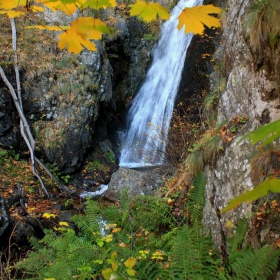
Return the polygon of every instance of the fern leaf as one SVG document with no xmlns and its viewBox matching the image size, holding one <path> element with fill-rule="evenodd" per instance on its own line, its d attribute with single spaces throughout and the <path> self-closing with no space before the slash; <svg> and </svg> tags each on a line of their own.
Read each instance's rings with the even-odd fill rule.
<svg viewBox="0 0 280 280">
<path fill-rule="evenodd" d="M 279 250 L 273 252 L 273 249 L 269 246 L 267 246 L 259 249 L 250 249 L 242 250 L 229 257 L 231 273 L 234 275 L 234 279 L 261 279 L 265 280 L 274 273 L 272 272 L 276 269 L 280 255 Z"/>
<path fill-rule="evenodd" d="M 210 238 L 206 237 L 203 232 L 200 225 L 196 224 L 192 228 L 185 226 L 179 231 L 173 247 L 171 251 L 171 255 L 172 261 L 171 265 L 169 269 L 170 275 L 170 279 L 183 279 L 181 280 L 190 279 L 216 279 L 217 269 L 217 261 L 214 260 L 208 252 L 212 252 L 212 246 Z"/>
<path fill-rule="evenodd" d="M 230 238 L 228 239 L 229 245 L 230 250 L 229 251 L 230 254 L 233 254 L 239 250 L 242 246 L 243 241 L 246 233 L 247 231 L 247 220 L 245 217 L 241 217 L 238 224 L 237 225 L 235 230 L 235 234 Z"/>
<path fill-rule="evenodd" d="M 189 212 L 191 222 L 193 223 L 201 218 L 204 205 L 205 205 L 205 191 L 206 179 L 204 178 L 202 173 L 200 172 L 196 177 L 193 182 L 194 187 L 191 191 L 186 206 L 188 214 Z"/>
</svg>

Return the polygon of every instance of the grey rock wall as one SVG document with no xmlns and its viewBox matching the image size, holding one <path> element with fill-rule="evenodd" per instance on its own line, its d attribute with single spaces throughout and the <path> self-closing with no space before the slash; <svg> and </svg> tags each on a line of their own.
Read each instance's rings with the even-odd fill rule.
<svg viewBox="0 0 280 280">
<path fill-rule="evenodd" d="M 244 135 L 262 124 L 276 120 L 280 118 L 279 102 L 279 98 L 267 98 L 276 88 L 276 83 L 265 69 L 257 69 L 250 47 L 246 39 L 244 25 L 244 15 L 252 2 L 245 0 L 229 0 L 227 6 L 227 11 L 224 20 L 222 43 L 216 54 L 217 63 L 223 64 L 224 74 L 227 80 L 226 87 L 219 97 L 217 123 L 228 122 L 236 116 L 243 116 L 248 117 L 248 121 L 239 132 L 238 136 Z M 230 145 L 225 148 L 224 152 L 218 159 L 214 166 L 206 165 L 205 172 L 207 178 L 206 193 L 206 205 L 204 211 L 204 223 L 211 233 L 216 246 L 221 252 L 226 248 L 225 239 L 233 230 L 232 225 L 242 216 L 252 217 L 254 208 L 254 204 L 243 204 L 235 210 L 221 215 L 220 210 L 228 204 L 229 200 L 254 187 L 251 177 L 251 161 L 256 151 L 252 145 L 245 141 L 239 142 L 240 137 L 237 137 Z M 213 85 L 215 83 L 216 73 L 212 78 Z"/>
</svg>

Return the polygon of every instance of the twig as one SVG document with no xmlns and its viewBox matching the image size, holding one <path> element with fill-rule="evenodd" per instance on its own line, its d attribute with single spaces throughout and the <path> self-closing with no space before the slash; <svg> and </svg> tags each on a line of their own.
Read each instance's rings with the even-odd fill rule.
<svg viewBox="0 0 280 280">
<path fill-rule="evenodd" d="M 59 181 L 51 172 L 47 167 L 47 166 L 40 161 L 37 157 L 34 157 L 36 163 L 40 165 L 47 173 L 52 179 L 52 180 L 56 182 L 63 191 L 70 197 L 72 197 L 72 192 L 64 185 L 59 182 Z"/>
<path fill-rule="evenodd" d="M 14 227 L 13 228 L 13 229 L 9 237 L 8 245 L 8 249 L 7 262 L 7 267 L 8 269 L 10 265 L 11 251 L 11 240 L 15 230 L 20 221 L 21 220 L 18 220 Z"/>
</svg>

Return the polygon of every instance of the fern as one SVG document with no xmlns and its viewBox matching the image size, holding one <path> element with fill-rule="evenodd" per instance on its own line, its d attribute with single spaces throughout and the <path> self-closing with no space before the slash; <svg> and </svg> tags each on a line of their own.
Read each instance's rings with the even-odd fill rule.
<svg viewBox="0 0 280 280">
<path fill-rule="evenodd" d="M 247 230 L 247 220 L 244 216 L 240 221 L 235 230 L 235 234 L 230 238 L 228 239 L 229 249 L 229 254 L 224 275 L 220 275 L 219 279 L 245 279 L 253 279 L 264 280 L 271 276 L 277 267 L 280 254 L 280 250 L 275 250 L 270 246 L 266 246 L 259 249 L 247 248 L 242 248 L 242 244 Z"/>
<path fill-rule="evenodd" d="M 238 251 L 230 255 L 228 269 L 227 267 L 228 274 L 226 279 L 238 279 L 243 280 L 251 279 L 266 280 L 270 275 L 271 277 L 277 266 L 280 254 L 280 250 L 274 251 L 271 246 L 267 246 L 259 249 L 253 249 L 251 248 Z"/>
<path fill-rule="evenodd" d="M 187 205 L 186 204 L 187 211 L 190 217 L 190 221 L 193 223 L 201 219 L 202 215 L 203 208 L 205 203 L 205 189 L 206 181 L 201 172 L 200 171 L 196 177 L 193 182 L 193 184 L 194 188 L 191 190 L 188 198 Z"/>
<path fill-rule="evenodd" d="M 102 236 L 100 224 L 101 216 L 99 203 L 95 201 L 90 201 L 88 198 L 87 202 L 87 206 L 85 211 L 85 215 L 76 215 L 72 217 L 72 219 L 80 230 L 86 237 L 89 241 L 94 241 Z"/>
<path fill-rule="evenodd" d="M 229 253 L 231 254 L 237 251 L 242 248 L 242 244 L 246 233 L 247 231 L 247 220 L 245 217 L 241 217 L 238 224 L 237 225 L 235 230 L 235 234 L 227 240 L 229 244 Z"/>
<path fill-rule="evenodd" d="M 216 279 L 218 269 L 217 268 L 219 261 L 212 257 L 212 246 L 211 241 L 203 232 L 201 227 L 197 222 L 192 228 L 186 225 L 179 231 L 172 249 L 171 254 L 172 261 L 171 265 L 169 269 L 170 275 L 168 279 L 184 280 L 187 279 Z"/>
</svg>

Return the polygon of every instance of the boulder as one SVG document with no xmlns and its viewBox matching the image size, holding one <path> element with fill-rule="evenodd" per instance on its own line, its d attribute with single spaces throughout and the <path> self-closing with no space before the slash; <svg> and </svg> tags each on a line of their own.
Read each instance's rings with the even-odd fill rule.
<svg viewBox="0 0 280 280">
<path fill-rule="evenodd" d="M 128 192 L 128 196 L 131 197 L 139 195 L 152 195 L 159 186 L 161 181 L 161 176 L 157 173 L 152 170 L 138 170 L 122 168 L 119 168 L 117 172 L 113 173 L 111 180 L 108 186 L 108 190 L 104 194 L 105 197 L 111 200 L 119 200 L 121 193 L 127 188 L 129 188 Z"/>
</svg>

